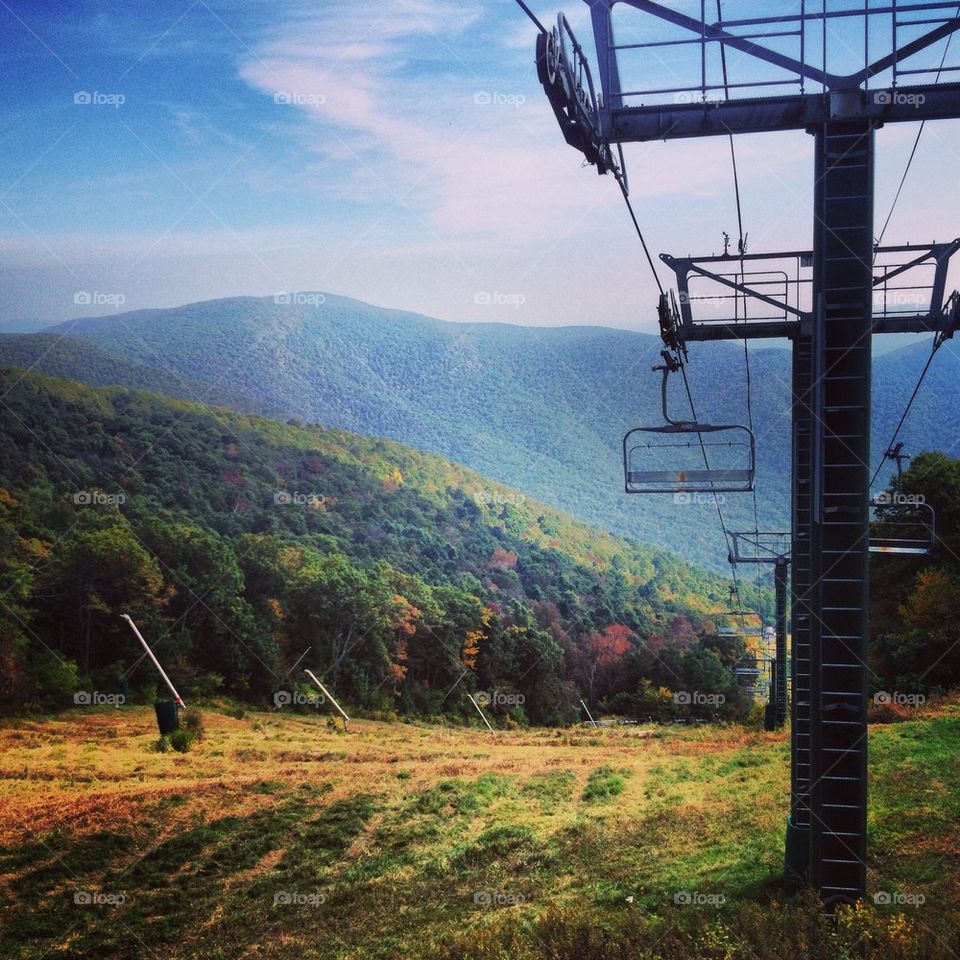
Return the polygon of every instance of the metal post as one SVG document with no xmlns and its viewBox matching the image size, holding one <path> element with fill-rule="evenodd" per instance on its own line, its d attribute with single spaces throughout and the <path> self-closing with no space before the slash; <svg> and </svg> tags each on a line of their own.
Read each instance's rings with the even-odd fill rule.
<svg viewBox="0 0 960 960">
<path fill-rule="evenodd" d="M 786 597 L 788 561 L 784 558 L 779 558 L 775 564 L 774 571 L 776 605 L 775 624 L 776 645 L 774 675 L 774 686 L 775 728 L 780 729 L 785 725 L 787 710 L 786 628 Z"/>
<path fill-rule="evenodd" d="M 872 300 L 874 132 L 870 120 L 831 120 L 816 130 L 814 293 L 816 306 L 811 359 L 814 391 L 812 600 L 817 619 L 811 635 L 811 730 L 810 833 L 811 879 L 828 908 L 840 902 L 854 902 L 864 896 L 866 883 L 867 747 L 867 616 L 869 517 L 868 508 Z"/>
<path fill-rule="evenodd" d="M 960 30 L 955 4 L 938 0 L 920 5 L 929 14 L 914 24 L 921 32 L 900 45 L 898 5 L 862 11 L 867 32 L 879 16 L 891 16 L 892 52 L 841 75 L 827 69 L 827 24 L 849 16 L 849 10 L 812 10 L 804 4 L 793 14 L 709 24 L 701 1 L 699 19 L 658 0 L 629 0 L 630 6 L 672 27 L 669 43 L 696 45 L 701 65 L 700 79 L 680 76 L 672 88 L 658 75 L 653 88 L 624 90 L 620 85 L 619 50 L 642 51 L 664 44 L 662 36 L 618 46 L 613 40 L 612 9 L 623 0 L 586 0 L 592 11 L 603 96 L 568 81 L 584 57 L 578 44 L 575 59 L 560 49 L 560 70 L 548 69 L 541 79 L 565 136 L 602 173 L 614 169 L 629 204 L 624 171 L 612 159 L 611 146 L 622 143 L 804 129 L 816 135 L 812 312 L 784 304 L 784 320 L 754 322 L 735 317 L 719 323 L 693 323 L 688 302 L 683 305 L 683 324 L 663 339 L 670 350 L 690 340 L 789 335 L 794 341 L 793 402 L 794 449 L 792 562 L 793 700 L 791 815 L 788 826 L 786 880 L 793 888 L 808 870 L 827 907 L 860 899 L 865 893 L 867 762 L 866 723 L 871 339 L 873 332 L 954 329 L 956 308 L 941 307 L 942 282 L 934 281 L 930 310 L 908 318 L 887 314 L 872 318 L 874 127 L 960 117 L 960 83 L 940 81 L 941 69 L 932 83 L 900 85 L 897 78 L 933 71 L 901 70 L 899 65 Z M 779 68 L 798 83 L 800 91 L 768 98 L 748 94 L 705 106 L 699 102 L 647 102 L 647 95 L 708 90 L 703 64 L 708 43 Z M 787 22 L 797 27 L 800 60 L 741 31 Z M 824 62 L 820 68 L 806 61 L 806 31 L 820 20 Z M 869 81 L 889 74 L 898 95 L 872 88 Z M 709 276 L 691 260 L 677 280 L 683 294 L 689 270 Z M 760 291 L 742 289 L 743 294 L 777 305 Z M 872 56 L 865 32 L 863 58 Z"/>
<path fill-rule="evenodd" d="M 812 380 L 811 338 L 802 334 L 794 339 L 792 359 L 792 419 L 793 423 L 791 627 L 791 803 L 786 832 L 784 887 L 788 894 L 794 894 L 808 880 L 810 811 L 809 806 L 810 764 L 810 639 L 813 620 L 809 596 L 812 579 L 812 487 L 811 468 L 812 412 L 810 392 Z"/>
</svg>

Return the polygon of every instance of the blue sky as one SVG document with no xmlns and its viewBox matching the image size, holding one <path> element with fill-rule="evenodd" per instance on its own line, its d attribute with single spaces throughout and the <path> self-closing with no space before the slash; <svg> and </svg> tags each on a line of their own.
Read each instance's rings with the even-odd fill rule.
<svg viewBox="0 0 960 960">
<path fill-rule="evenodd" d="M 52 3 L 0 0 L 0 50 L 6 77 L 0 101 L 0 324 L 29 316 L 55 322 L 72 317 L 242 294 L 263 295 L 292 290 L 322 290 L 450 319 L 545 324 L 595 323 L 652 330 L 654 293 L 614 181 L 581 168 L 579 155 L 565 144 L 535 77 L 533 28 L 511 0 L 314 0 L 310 2 L 188 0 L 138 4 L 108 0 Z M 737 233 L 728 143 L 722 139 L 632 146 L 627 151 L 634 202 L 654 252 L 720 252 L 723 232 Z M 737 143 L 746 230 L 753 250 L 809 245 L 813 142 L 805 133 L 740 137 Z M 960 154 L 960 123 L 928 124 L 887 237 L 890 242 L 944 240 L 960 232 L 956 171 Z M 917 131 L 911 123 L 878 132 L 877 213 L 885 216 Z M 585 3 L 561 4 L 588 50 L 593 45 Z M 749 8 L 755 0 L 725 0 L 725 14 Z M 536 4 L 541 19 L 552 21 L 557 8 Z M 747 66 L 732 57 L 730 74 L 743 76 Z"/>
</svg>

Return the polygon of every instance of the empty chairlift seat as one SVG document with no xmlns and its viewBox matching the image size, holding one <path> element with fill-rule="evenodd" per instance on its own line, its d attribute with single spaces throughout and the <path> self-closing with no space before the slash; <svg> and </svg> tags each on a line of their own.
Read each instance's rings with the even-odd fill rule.
<svg viewBox="0 0 960 960">
<path fill-rule="evenodd" d="M 935 511 L 929 504 L 900 497 L 888 495 L 871 499 L 871 519 L 869 549 L 872 553 L 927 555 L 933 550 L 936 537 Z"/>
<path fill-rule="evenodd" d="M 636 427 L 627 432 L 623 441 L 625 487 L 626 493 L 706 494 L 724 492 L 748 492 L 753 489 L 756 469 L 755 438 L 748 426 L 731 424 L 713 424 L 671 419 L 667 411 L 667 380 L 669 373 L 680 369 L 679 363 L 664 352 L 665 366 L 654 368 L 663 371 L 661 394 L 664 424 Z"/>
<path fill-rule="evenodd" d="M 876 553 L 918 555 L 926 555 L 932 552 L 936 538 L 936 518 L 934 509 L 920 495 L 903 493 L 903 461 L 911 459 L 909 455 L 903 452 L 903 442 L 889 448 L 884 455 L 884 459 L 896 462 L 897 472 L 893 493 L 886 492 L 870 500 L 871 516 L 869 551 Z"/>
</svg>

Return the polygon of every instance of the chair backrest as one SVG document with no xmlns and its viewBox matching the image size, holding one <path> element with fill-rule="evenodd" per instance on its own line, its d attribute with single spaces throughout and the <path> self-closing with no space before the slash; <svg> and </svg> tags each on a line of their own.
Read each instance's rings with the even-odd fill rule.
<svg viewBox="0 0 960 960">
<path fill-rule="evenodd" d="M 756 469 L 755 440 L 752 432 L 747 426 L 702 424 L 691 422 L 676 422 L 661 426 L 634 428 L 625 435 L 623 443 L 625 489 L 627 493 L 707 494 L 725 492 L 748 492 L 753 489 Z"/>
</svg>

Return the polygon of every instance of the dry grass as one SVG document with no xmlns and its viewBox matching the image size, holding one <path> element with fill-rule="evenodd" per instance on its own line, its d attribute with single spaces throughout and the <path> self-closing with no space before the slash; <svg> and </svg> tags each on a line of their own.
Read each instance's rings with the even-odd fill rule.
<svg viewBox="0 0 960 960">
<path fill-rule="evenodd" d="M 674 891 L 689 890 L 723 894 L 728 906 L 699 919 L 712 924 L 740 903 L 777 917 L 783 828 L 789 793 L 789 737 L 736 727 L 620 728 L 489 732 L 415 724 L 354 721 L 348 733 L 332 731 L 321 716 L 253 712 L 240 721 L 216 709 L 205 710 L 207 736 L 187 754 L 159 753 L 152 709 L 125 707 L 116 710 L 73 711 L 41 721 L 8 722 L 0 728 L 0 903 L 9 921 L 0 954 L 39 960 L 50 949 L 78 957 L 419 957 L 454 950 L 452 955 L 493 957 L 506 947 L 527 956 L 547 923 L 562 958 L 574 926 L 632 923 L 626 905 L 649 918 L 670 910 Z M 956 867 L 959 770 L 948 761 L 960 711 L 955 701 L 925 709 L 925 721 L 874 728 L 873 884 L 879 889 L 916 889 L 932 904 L 945 896 L 944 865 Z M 126 894 L 122 906 L 78 906 L 72 902 L 76 890 Z M 317 900 L 312 905 L 276 903 L 277 895 L 290 893 Z M 506 902 L 499 908 L 475 901 L 492 892 Z M 625 942 L 643 931 L 620 929 Z"/>
</svg>

